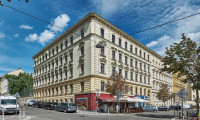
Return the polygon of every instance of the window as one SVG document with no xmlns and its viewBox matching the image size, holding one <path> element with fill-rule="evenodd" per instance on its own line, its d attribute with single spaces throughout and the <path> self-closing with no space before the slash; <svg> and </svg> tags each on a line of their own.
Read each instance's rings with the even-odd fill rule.
<svg viewBox="0 0 200 120">
<path fill-rule="evenodd" d="M 49 97 L 51 93 L 50 89 L 49 88 Z"/>
<path fill-rule="evenodd" d="M 146 65 L 144 63 L 144 70 L 146 73 Z"/>
<path fill-rule="evenodd" d="M 72 46 L 73 43 L 73 37 L 74 36 L 70 37 L 70 42 Z"/>
<path fill-rule="evenodd" d="M 128 59 L 126 55 L 125 57 L 125 63 L 127 66 L 128 63 Z"/>
<path fill-rule="evenodd" d="M 56 95 L 58 95 L 58 88 L 56 88 Z"/>
<path fill-rule="evenodd" d="M 135 94 L 138 95 L 138 91 L 136 86 L 135 90 Z"/>
<path fill-rule="evenodd" d="M 140 81 L 142 84 L 142 75 L 140 75 Z"/>
<path fill-rule="evenodd" d="M 149 54 L 147 59 L 148 59 L 149 62 Z"/>
<path fill-rule="evenodd" d="M 128 79 L 128 71 L 125 71 L 125 79 Z"/>
<path fill-rule="evenodd" d="M 115 35 L 112 35 L 112 43 L 115 43 Z"/>
<path fill-rule="evenodd" d="M 85 73 L 84 72 L 84 64 L 81 64 L 81 74 Z"/>
<path fill-rule="evenodd" d="M 70 68 L 70 73 L 72 77 L 73 75 L 73 68 Z"/>
<path fill-rule="evenodd" d="M 70 99 L 70 102 L 73 103 L 73 99 Z"/>
<path fill-rule="evenodd" d="M 146 59 L 146 53 L 144 51 L 144 59 Z"/>
<path fill-rule="evenodd" d="M 134 52 L 132 50 L 132 45 L 130 45 L 130 52 Z"/>
<path fill-rule="evenodd" d="M 67 49 L 68 43 L 68 41 L 65 41 L 65 46 Z"/>
<path fill-rule="evenodd" d="M 47 61 L 47 54 L 45 54 L 46 58 Z"/>
<path fill-rule="evenodd" d="M 140 63 L 140 70 L 142 70 L 142 63 Z"/>
<path fill-rule="evenodd" d="M 133 72 L 131 72 L 130 75 L 130 80 L 134 81 L 133 80 Z"/>
<path fill-rule="evenodd" d="M 68 92 L 68 87 L 69 86 L 65 85 L 65 94 L 69 93 Z"/>
<path fill-rule="evenodd" d="M 121 48 L 121 39 L 119 39 L 119 45 Z"/>
<path fill-rule="evenodd" d="M 58 53 L 58 45 L 56 48 L 56 53 Z"/>
<path fill-rule="evenodd" d="M 62 80 L 62 72 L 60 72 L 60 77 Z"/>
<path fill-rule="evenodd" d="M 122 62 L 122 54 L 119 54 L 119 62 Z"/>
<path fill-rule="evenodd" d="M 52 96 L 54 96 L 54 88 L 52 88 Z"/>
<path fill-rule="evenodd" d="M 84 47 L 81 47 L 81 56 L 84 56 Z"/>
<path fill-rule="evenodd" d="M 150 78 L 148 78 L 148 83 L 150 86 Z"/>
<path fill-rule="evenodd" d="M 67 78 L 67 70 L 65 70 L 65 78 Z"/>
<path fill-rule="evenodd" d="M 138 68 L 137 63 L 137 61 L 135 61 L 135 68 L 137 69 Z"/>
<path fill-rule="evenodd" d="M 81 82 L 81 92 L 84 92 L 84 82 Z"/>
<path fill-rule="evenodd" d="M 135 74 L 135 80 L 137 83 L 138 79 L 138 74 Z"/>
<path fill-rule="evenodd" d="M 112 67 L 112 74 L 115 74 L 115 67 Z"/>
<path fill-rule="evenodd" d="M 122 75 L 122 69 L 119 69 L 119 75 Z"/>
<path fill-rule="evenodd" d="M 84 30 L 85 29 L 81 30 L 81 38 L 84 38 Z"/>
<path fill-rule="evenodd" d="M 72 53 L 71 51 L 70 56 L 71 61 L 73 61 L 73 51 Z"/>
<path fill-rule="evenodd" d="M 49 51 L 49 59 L 51 56 L 51 51 Z"/>
<path fill-rule="evenodd" d="M 63 63 L 62 56 L 60 59 L 60 63 L 62 66 Z"/>
<path fill-rule="evenodd" d="M 112 51 L 112 60 L 115 60 L 115 51 Z"/>
<path fill-rule="evenodd" d="M 144 82 L 146 85 L 146 76 L 144 76 Z"/>
<path fill-rule="evenodd" d="M 131 95 L 133 95 L 133 87 L 131 87 L 130 90 L 131 91 Z"/>
<path fill-rule="evenodd" d="M 140 49 L 140 57 L 142 57 L 142 51 Z"/>
<path fill-rule="evenodd" d="M 137 46 L 135 49 L 135 53 L 137 56 Z"/>
<path fill-rule="evenodd" d="M 127 42 L 125 42 L 125 48 L 127 51 Z"/>
<path fill-rule="evenodd" d="M 101 73 L 105 74 L 104 73 L 105 71 L 104 70 L 105 68 L 103 67 L 105 67 L 103 63 L 101 63 Z"/>
<path fill-rule="evenodd" d="M 65 61 L 67 64 L 67 55 L 65 55 Z"/>
<path fill-rule="evenodd" d="M 56 61 L 56 65 L 58 68 L 58 58 Z"/>
<path fill-rule="evenodd" d="M 70 88 L 72 94 L 73 92 L 73 84 L 70 84 Z"/>
<path fill-rule="evenodd" d="M 101 55 L 105 55 L 104 54 L 105 50 L 104 52 L 104 47 L 101 47 Z"/>
<path fill-rule="evenodd" d="M 54 49 L 52 49 L 52 53 L 54 56 Z"/>
<path fill-rule="evenodd" d="M 142 88 L 140 88 L 140 95 L 142 95 Z"/>
<path fill-rule="evenodd" d="M 104 83 L 105 82 L 101 81 L 101 91 L 104 91 Z"/>
<path fill-rule="evenodd" d="M 133 67 L 133 59 L 130 59 L 130 66 Z"/>
<path fill-rule="evenodd" d="M 50 69 L 50 63 L 49 65 L 49 71 Z"/>
<path fill-rule="evenodd" d="M 104 37 L 104 29 L 101 28 L 101 37 L 105 38 Z"/>
<path fill-rule="evenodd" d="M 60 47 L 62 51 L 63 49 L 63 44 L 61 42 Z"/>
<path fill-rule="evenodd" d="M 56 79 L 58 80 L 58 72 L 56 75 Z"/>
</svg>

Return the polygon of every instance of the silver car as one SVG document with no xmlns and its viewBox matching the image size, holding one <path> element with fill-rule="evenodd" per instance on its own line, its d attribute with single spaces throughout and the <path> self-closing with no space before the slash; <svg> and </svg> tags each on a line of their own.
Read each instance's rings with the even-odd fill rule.
<svg viewBox="0 0 200 120">
<path fill-rule="evenodd" d="M 143 108 L 144 111 L 149 112 L 157 112 L 158 110 L 157 106 L 147 106 Z"/>
</svg>

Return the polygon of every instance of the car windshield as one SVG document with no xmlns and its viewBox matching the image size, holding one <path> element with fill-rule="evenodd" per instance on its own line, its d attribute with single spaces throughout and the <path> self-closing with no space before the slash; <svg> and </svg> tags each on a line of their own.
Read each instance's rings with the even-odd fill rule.
<svg viewBox="0 0 200 120">
<path fill-rule="evenodd" d="M 69 103 L 69 106 L 76 106 L 76 104 L 74 103 Z"/>
<path fill-rule="evenodd" d="M 2 99 L 1 102 L 2 106 L 3 105 L 16 104 L 16 99 Z"/>
</svg>

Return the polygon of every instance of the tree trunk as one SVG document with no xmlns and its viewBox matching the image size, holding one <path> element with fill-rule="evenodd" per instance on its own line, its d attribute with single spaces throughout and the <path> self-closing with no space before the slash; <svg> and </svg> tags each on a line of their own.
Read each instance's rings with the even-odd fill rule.
<svg viewBox="0 0 200 120">
<path fill-rule="evenodd" d="M 196 99 L 197 111 L 197 120 L 198 120 L 199 116 L 199 91 L 198 93 L 199 89 L 198 87 L 199 87 L 197 84 L 196 93 Z"/>
</svg>

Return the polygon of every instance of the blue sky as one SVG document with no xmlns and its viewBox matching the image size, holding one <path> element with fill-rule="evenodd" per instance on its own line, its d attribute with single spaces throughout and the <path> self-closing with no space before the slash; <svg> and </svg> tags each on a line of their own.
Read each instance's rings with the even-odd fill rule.
<svg viewBox="0 0 200 120">
<path fill-rule="evenodd" d="M 198 42 L 200 39 L 200 15 L 199 15 L 158 28 L 138 34 L 132 34 L 132 33 L 160 24 L 182 17 L 199 12 L 200 12 L 200 0 L 184 0 L 180 1 L 174 0 L 159 0 L 161 1 L 153 0 L 106 0 L 89 0 L 55 0 L 51 1 L 47 0 L 29 0 L 29 4 L 22 0 L 21 1 L 13 0 L 10 3 L 5 0 L 1 0 L 3 4 L 5 4 L 45 20 L 64 28 L 67 30 L 74 24 L 87 14 L 94 11 L 124 31 L 129 34 L 148 47 L 155 51 L 162 56 L 164 55 L 165 48 L 174 43 L 180 41 L 181 33 L 185 33 L 189 37 Z M 53 40 L 64 32 L 65 30 L 59 29 L 30 17 L 8 8 L 4 6 L 0 6 L 0 77 L 10 71 L 18 69 L 20 66 L 25 72 L 32 73 L 33 71 L 33 63 L 32 56 L 34 55 Z"/>
</svg>

